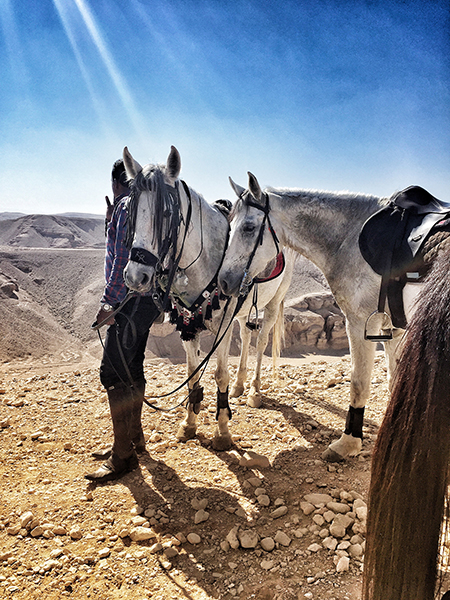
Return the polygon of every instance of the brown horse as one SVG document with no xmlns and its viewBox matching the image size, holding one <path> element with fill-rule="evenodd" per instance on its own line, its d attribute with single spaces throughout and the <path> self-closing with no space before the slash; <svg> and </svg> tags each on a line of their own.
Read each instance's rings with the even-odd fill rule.
<svg viewBox="0 0 450 600">
<path fill-rule="evenodd" d="M 363 590 L 363 600 L 433 600 L 439 592 L 440 546 L 448 533 L 449 501 L 448 495 L 450 450 L 450 252 L 447 247 L 437 259 L 420 295 L 415 313 L 408 327 L 395 376 L 390 403 L 378 435 L 373 457 L 369 504 Z"/>
</svg>

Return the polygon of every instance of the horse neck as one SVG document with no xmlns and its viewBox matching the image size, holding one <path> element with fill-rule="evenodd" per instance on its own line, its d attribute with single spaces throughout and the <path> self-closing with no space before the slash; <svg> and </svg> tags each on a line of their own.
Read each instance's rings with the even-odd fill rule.
<svg viewBox="0 0 450 600">
<path fill-rule="evenodd" d="M 190 188 L 190 199 L 184 190 L 180 193 L 181 207 L 183 218 L 178 241 L 178 252 L 182 251 L 179 267 L 182 276 L 175 281 L 172 290 L 187 302 L 191 299 L 195 300 L 215 276 L 220 266 L 225 250 L 228 234 L 228 224 L 226 219 L 220 212 L 216 210 L 200 195 Z M 189 202 L 191 202 L 192 213 L 190 223 L 186 232 L 185 228 L 187 215 L 189 210 Z"/>
<path fill-rule="evenodd" d="M 303 190 L 281 191 L 272 190 L 269 194 L 271 210 L 270 215 L 274 228 L 282 244 L 292 248 L 313 262 L 326 275 L 339 255 L 340 250 L 346 246 L 358 246 L 357 242 L 360 230 L 366 219 L 380 208 L 380 199 L 373 196 L 359 195 L 347 193 L 335 193 Z"/>
</svg>

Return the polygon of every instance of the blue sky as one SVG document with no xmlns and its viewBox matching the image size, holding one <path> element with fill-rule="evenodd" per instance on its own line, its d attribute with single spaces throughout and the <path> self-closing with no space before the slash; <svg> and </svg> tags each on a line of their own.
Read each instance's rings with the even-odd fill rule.
<svg viewBox="0 0 450 600">
<path fill-rule="evenodd" d="M 104 213 L 104 194 L 110 194 L 110 169 L 125 144 L 140 163 L 164 162 L 173 143 L 182 154 L 182 178 L 210 201 L 223 197 L 234 198 L 227 176 L 245 186 L 248 169 L 265 185 L 342 190 L 388 195 L 411 184 L 421 185 L 438 197 L 450 199 L 450 20 L 447 0 L 362 1 L 358 0 L 286 0 L 282 1 L 247 0 L 0 0 L 0 82 L 0 212 L 53 213 L 72 211 Z"/>
</svg>

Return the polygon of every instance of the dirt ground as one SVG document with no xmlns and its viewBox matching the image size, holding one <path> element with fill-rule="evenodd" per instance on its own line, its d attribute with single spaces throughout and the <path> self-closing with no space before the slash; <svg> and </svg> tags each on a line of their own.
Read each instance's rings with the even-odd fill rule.
<svg viewBox="0 0 450 600">
<path fill-rule="evenodd" d="M 370 400 L 366 413 L 363 454 L 342 463 L 328 464 L 320 458 L 329 443 L 341 434 L 349 401 L 350 357 L 280 361 L 278 381 L 272 382 L 269 358 L 263 369 L 264 406 L 256 410 L 245 406 L 246 397 L 232 400 L 232 450 L 216 453 L 210 443 L 215 429 L 215 388 L 211 363 L 202 379 L 205 390 L 205 402 L 199 417 L 198 439 L 178 444 L 175 433 L 186 409 L 158 413 L 144 406 L 143 420 L 149 454 L 141 456 L 139 469 L 114 482 L 92 485 L 83 476 L 98 466 L 90 452 L 111 443 L 111 426 L 106 395 L 98 381 L 98 364 L 42 368 L 36 360 L 3 365 L 4 374 L 0 386 L 0 598 L 55 600 L 67 596 L 78 600 L 221 599 L 270 599 L 357 600 L 360 595 L 364 540 L 364 517 L 357 519 L 334 544 L 330 531 L 328 500 L 353 515 L 367 498 L 371 449 L 387 403 L 387 388 L 383 357 L 377 353 Z M 147 396 L 162 394 L 182 382 L 186 367 L 157 358 L 146 363 Z M 181 392 L 157 403 L 165 408 L 180 403 L 184 396 Z M 331 496 L 323 505 L 316 496 L 311 509 L 305 499 L 311 493 Z M 266 466 L 245 462 L 253 452 Z M 229 366 L 232 376 L 237 366 Z"/>
</svg>

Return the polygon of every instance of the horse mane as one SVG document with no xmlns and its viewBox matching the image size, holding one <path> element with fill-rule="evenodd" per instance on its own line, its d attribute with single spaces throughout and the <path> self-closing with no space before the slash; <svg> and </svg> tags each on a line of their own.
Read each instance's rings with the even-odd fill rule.
<svg viewBox="0 0 450 600">
<path fill-rule="evenodd" d="M 178 191 L 165 183 L 163 165 L 156 165 L 146 170 L 145 175 L 141 170 L 129 184 L 131 191 L 128 206 L 127 228 L 125 240 L 126 247 L 131 248 L 135 234 L 138 203 L 142 192 L 153 192 L 155 196 L 151 217 L 153 221 L 151 228 L 153 235 L 152 243 L 156 246 L 157 257 L 164 258 L 171 249 L 173 255 L 176 251 L 179 226 L 181 221 L 181 210 Z"/>
<path fill-rule="evenodd" d="M 435 262 L 419 298 L 416 311 L 407 329 L 395 376 L 390 402 L 378 435 L 372 460 L 372 470 L 368 509 L 367 543 L 364 569 L 363 600 L 430 600 L 434 598 L 438 576 L 440 544 L 448 537 L 449 506 L 447 485 L 449 480 L 450 432 L 450 248 L 445 248 Z"/>
<path fill-rule="evenodd" d="M 382 198 L 372 195 L 342 191 L 335 192 L 323 190 L 306 189 L 296 188 L 282 188 L 268 187 L 263 190 L 264 193 L 270 193 L 281 196 L 290 200 L 301 198 L 311 204 L 333 201 L 337 202 L 344 201 L 360 200 L 366 203 L 373 203 L 378 204 L 381 209 L 386 204 L 391 200 L 388 198 Z M 239 197 L 233 206 L 230 213 L 229 220 L 231 221 L 239 211 L 241 206 L 246 206 L 246 201 L 244 197 Z"/>
</svg>

